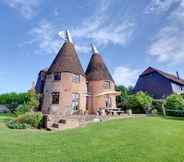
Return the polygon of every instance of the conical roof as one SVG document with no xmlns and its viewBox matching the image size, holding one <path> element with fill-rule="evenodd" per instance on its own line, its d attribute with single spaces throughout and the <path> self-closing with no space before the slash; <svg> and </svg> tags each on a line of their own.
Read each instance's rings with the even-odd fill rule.
<svg viewBox="0 0 184 162">
<path fill-rule="evenodd" d="M 68 30 L 66 32 L 66 40 L 65 42 L 58 53 L 50 67 L 48 71 L 48 73 L 61 72 L 68 72 L 80 75 L 85 75 L 84 72 L 84 71 L 80 63 L 80 61 L 76 52 L 75 47 L 74 49 L 74 44 L 72 42 L 71 36 Z"/>
<path fill-rule="evenodd" d="M 101 56 L 97 51 L 96 47 L 93 44 L 92 46 L 92 50 L 93 54 L 91 58 L 88 66 L 86 72 L 86 77 L 87 81 L 92 81 L 107 80 L 111 80 L 113 83 L 114 81 L 112 77 L 103 60 Z"/>
</svg>

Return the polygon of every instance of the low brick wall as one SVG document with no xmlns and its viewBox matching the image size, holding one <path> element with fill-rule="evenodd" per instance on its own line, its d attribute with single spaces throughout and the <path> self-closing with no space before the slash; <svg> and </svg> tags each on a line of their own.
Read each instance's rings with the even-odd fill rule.
<svg viewBox="0 0 184 162">
<path fill-rule="evenodd" d="M 111 120 L 127 118 L 141 117 L 145 117 L 147 115 L 143 114 L 136 114 L 130 115 L 126 114 L 109 116 L 105 115 L 106 116 L 88 115 L 78 115 L 64 116 L 57 114 L 53 115 L 44 115 L 44 126 L 46 129 L 53 130 L 62 130 L 74 128 L 83 127 L 87 125 L 89 123 L 97 122 L 101 122 Z"/>
</svg>

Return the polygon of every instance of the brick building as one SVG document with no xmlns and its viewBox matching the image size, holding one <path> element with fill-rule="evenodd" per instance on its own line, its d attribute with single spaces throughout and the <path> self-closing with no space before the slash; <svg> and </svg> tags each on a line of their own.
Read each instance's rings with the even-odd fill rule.
<svg viewBox="0 0 184 162">
<path fill-rule="evenodd" d="M 113 79 L 106 66 L 103 61 L 101 56 L 92 44 L 92 50 L 93 54 L 85 74 L 75 49 L 74 44 L 71 38 L 69 31 L 66 31 L 66 39 L 64 43 L 50 67 L 46 69 L 40 71 L 37 82 L 36 87 L 37 92 L 42 93 L 41 111 L 45 114 L 60 114 L 64 115 L 75 114 L 80 112 L 82 113 L 88 110 L 89 113 L 96 113 L 97 109 L 101 108 L 108 107 L 116 108 L 116 102 L 115 97 L 120 94 L 115 91 L 115 84 Z"/>
</svg>

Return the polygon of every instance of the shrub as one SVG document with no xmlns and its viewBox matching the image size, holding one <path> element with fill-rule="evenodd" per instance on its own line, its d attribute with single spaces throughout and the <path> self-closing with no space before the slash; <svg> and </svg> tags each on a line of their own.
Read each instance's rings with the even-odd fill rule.
<svg viewBox="0 0 184 162">
<path fill-rule="evenodd" d="M 163 110 L 162 109 L 162 105 L 164 104 L 164 100 L 154 100 L 153 99 L 152 104 L 153 109 L 156 109 L 159 114 L 162 114 Z"/>
<path fill-rule="evenodd" d="M 26 124 L 30 125 L 35 128 L 39 128 L 42 124 L 42 122 L 43 116 L 41 112 L 28 112 L 24 114 L 19 116 L 16 118 L 16 122 L 22 124 Z"/>
<path fill-rule="evenodd" d="M 152 109 L 152 115 L 156 115 L 159 114 L 158 110 L 156 109 Z"/>
<path fill-rule="evenodd" d="M 184 100 L 182 96 L 178 94 L 173 94 L 169 96 L 166 98 L 166 101 L 164 105 L 166 109 L 166 110 L 170 110 L 172 111 L 167 111 L 167 114 L 170 115 L 183 116 L 184 114 L 181 112 L 179 111 L 184 111 Z"/>
<path fill-rule="evenodd" d="M 21 105 L 17 108 L 16 114 L 17 116 L 23 114 L 25 114 L 27 112 L 31 112 L 31 110 L 33 110 L 37 108 L 38 108 L 39 104 L 39 95 L 37 94 L 30 94 L 30 97 L 28 102 Z"/>
<path fill-rule="evenodd" d="M 140 92 L 134 95 L 130 95 L 128 98 L 128 108 L 132 109 L 133 113 L 143 113 L 149 110 L 149 109 L 152 105 L 152 100 L 153 100 L 150 96 L 143 92 Z"/>
<path fill-rule="evenodd" d="M 25 112 L 30 112 L 31 111 L 31 107 L 27 104 L 22 104 L 24 105 L 21 105 L 18 107 L 16 113 L 15 111 L 16 116 L 17 116 L 27 113 Z"/>
<path fill-rule="evenodd" d="M 8 128 L 13 129 L 25 129 L 30 128 L 32 127 L 28 124 L 24 123 L 18 123 L 14 120 L 11 120 L 8 122 L 7 123 Z"/>
</svg>

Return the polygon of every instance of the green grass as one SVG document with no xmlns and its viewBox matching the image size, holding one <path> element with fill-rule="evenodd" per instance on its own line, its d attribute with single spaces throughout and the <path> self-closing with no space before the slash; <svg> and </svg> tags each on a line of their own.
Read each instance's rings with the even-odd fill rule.
<svg viewBox="0 0 184 162">
<path fill-rule="evenodd" d="M 173 118 L 169 118 L 165 119 L 158 117 L 140 118 L 116 120 L 100 123 L 91 124 L 84 128 L 69 130 L 62 132 L 50 132 L 35 130 L 12 130 L 5 127 L 3 121 L 13 117 L 5 116 L 0 116 L 0 162 L 74 162 L 146 162 L 184 162 L 184 121 Z"/>
</svg>

